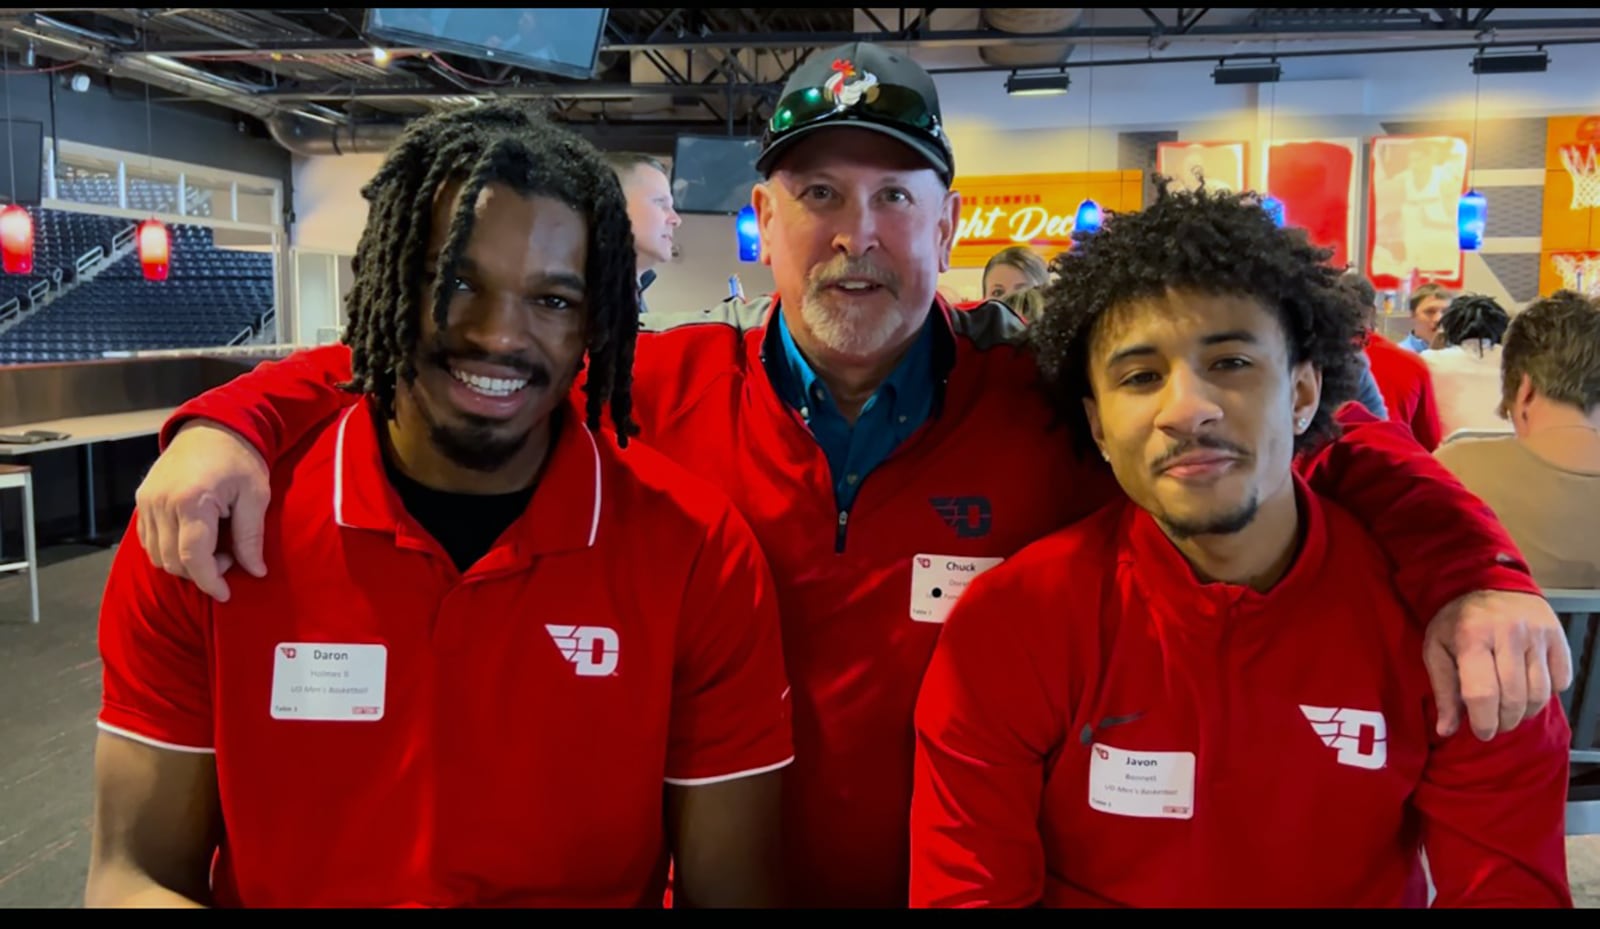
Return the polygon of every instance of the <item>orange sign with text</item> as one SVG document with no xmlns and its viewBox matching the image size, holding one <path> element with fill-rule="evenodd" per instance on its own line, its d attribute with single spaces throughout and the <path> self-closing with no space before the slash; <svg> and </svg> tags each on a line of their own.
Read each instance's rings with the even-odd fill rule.
<svg viewBox="0 0 1600 929">
<path fill-rule="evenodd" d="M 1031 245 L 1046 261 L 1071 246 L 1071 235 L 1079 205 L 1086 199 L 1094 199 L 1105 212 L 1141 210 L 1145 175 L 1139 170 L 957 177 L 953 186 L 961 195 L 961 218 L 952 259 L 953 268 L 981 268 L 999 250 L 1015 245 Z"/>
</svg>

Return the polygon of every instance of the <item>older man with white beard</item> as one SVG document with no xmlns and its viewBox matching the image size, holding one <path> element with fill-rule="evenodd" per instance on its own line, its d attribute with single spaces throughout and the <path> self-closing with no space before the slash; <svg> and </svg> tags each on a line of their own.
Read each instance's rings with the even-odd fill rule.
<svg viewBox="0 0 1600 929">
<path fill-rule="evenodd" d="M 939 275 L 948 268 L 961 212 L 952 152 L 932 79 L 916 62 L 883 47 L 860 43 L 815 52 L 788 80 L 768 127 L 753 202 L 779 294 L 750 303 L 733 300 L 687 318 L 652 311 L 638 342 L 633 397 L 642 440 L 724 489 L 756 530 L 772 566 L 781 602 L 786 665 L 793 684 L 795 763 L 785 772 L 783 840 L 791 906 L 896 907 L 907 904 L 914 701 L 944 618 L 971 580 L 1030 543 L 1102 506 L 1120 492 L 1102 462 L 1080 458 L 1064 435 L 1055 432 L 1015 315 L 996 301 L 957 311 L 936 295 Z M 1441 729 L 1454 729 L 1463 698 L 1475 731 L 1486 739 L 1538 712 L 1572 677 L 1564 636 L 1505 533 L 1404 431 L 1355 413 L 1343 438 L 1300 467 L 1308 482 L 1362 518 L 1389 549 L 1417 624 L 1428 623 L 1430 673 L 1441 702 Z M 348 400 L 337 388 L 349 373 L 348 350 L 329 346 L 264 366 L 187 404 L 162 435 L 169 446 L 139 491 L 141 537 L 153 560 L 224 598 L 229 563 L 259 575 L 263 464 Z M 231 551 L 217 552 L 219 517 L 232 516 Z M 682 591 L 615 590 L 618 597 L 680 597 Z"/>
</svg>

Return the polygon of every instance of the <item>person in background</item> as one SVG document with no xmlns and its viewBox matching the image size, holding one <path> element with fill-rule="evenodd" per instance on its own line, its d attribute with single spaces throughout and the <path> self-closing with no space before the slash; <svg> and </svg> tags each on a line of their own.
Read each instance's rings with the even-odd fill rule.
<svg viewBox="0 0 1600 929">
<path fill-rule="evenodd" d="M 1420 356 L 1428 366 L 1437 395 L 1441 432 L 1446 441 L 1459 429 L 1503 431 L 1505 424 L 1499 413 L 1501 402 L 1501 343 L 1511 318 L 1496 300 L 1483 295 L 1465 294 L 1454 299 L 1440 321 L 1439 335 L 1444 347 L 1425 350 Z"/>
<path fill-rule="evenodd" d="M 1438 333 L 1439 322 L 1442 315 L 1451 302 L 1451 294 L 1444 286 L 1434 283 L 1426 283 L 1416 288 L 1410 295 L 1408 301 L 1412 319 L 1411 329 L 1407 336 L 1398 343 L 1402 347 L 1418 353 L 1428 350 L 1433 344 Z"/>
<path fill-rule="evenodd" d="M 1363 311 L 1363 343 L 1365 357 L 1384 400 L 1388 418 L 1407 427 L 1420 444 L 1429 451 L 1436 449 L 1442 439 L 1435 394 L 1428 366 L 1417 353 L 1405 349 L 1385 338 L 1376 330 L 1377 298 L 1375 290 L 1363 274 L 1353 270 L 1346 273 L 1344 280 L 1356 293 Z"/>
<path fill-rule="evenodd" d="M 1440 738 L 1420 642 L 1381 546 L 1357 519 L 1297 477 L 1293 461 L 1337 435 L 1336 410 L 1356 393 L 1361 312 L 1302 230 L 1280 230 L 1251 198 L 1163 191 L 1144 211 L 1116 216 L 1058 260 L 1045 314 L 1032 330 L 1046 387 L 1081 446 L 1100 450 L 1126 495 L 1088 519 L 1034 543 L 974 581 L 951 612 L 919 695 L 911 842 L 913 907 L 1419 907 L 1427 902 L 1419 851 L 1425 851 L 1439 906 L 1572 907 L 1563 842 L 1570 730 L 1558 700 L 1515 731 L 1488 744 L 1462 734 Z M 1190 253 L 1167 244 L 1201 241 L 1209 246 Z"/>
<path fill-rule="evenodd" d="M 660 907 L 668 852 L 676 863 L 678 904 L 741 907 L 776 903 L 779 773 L 794 757 L 774 586 L 756 537 L 722 494 L 632 441 L 630 370 L 638 323 L 630 225 L 619 183 L 588 143 L 514 103 L 439 113 L 411 123 L 363 193 L 371 203 L 350 298 L 348 407 L 319 421 L 271 465 L 267 577 L 243 579 L 225 604 L 154 568 L 131 524 L 110 570 L 99 627 L 104 683 L 95 761 L 95 813 L 86 900 L 90 906 L 363 907 Z M 586 366 L 590 391 L 581 404 L 570 386 Z M 618 431 L 600 427 L 608 405 Z"/>
<path fill-rule="evenodd" d="M 658 275 L 655 268 L 671 261 L 674 255 L 674 235 L 682 221 L 675 209 L 668 168 L 658 159 L 648 154 L 634 152 L 607 152 L 604 156 L 621 183 L 625 195 L 637 253 L 637 270 L 640 292 L 640 312 L 648 312 L 642 295 Z"/>
<path fill-rule="evenodd" d="M 954 158 L 932 75 L 898 49 L 852 42 L 813 53 L 788 79 L 767 126 L 752 201 L 778 293 L 675 316 L 653 311 L 638 342 L 633 398 L 641 440 L 730 493 L 761 539 L 781 593 L 786 667 L 793 683 L 796 763 L 784 772 L 784 860 L 791 906 L 900 907 L 907 905 L 914 699 L 946 616 L 967 583 L 1036 539 L 1093 512 L 1118 492 L 1109 471 L 1059 439 L 1016 313 L 994 301 L 960 312 L 936 296 L 940 273 L 948 271 L 962 208 Z M 1344 418 L 1346 433 L 1303 466 L 1309 479 L 1367 521 L 1403 572 L 1412 620 L 1426 635 L 1447 732 L 1466 718 L 1480 739 L 1515 729 L 1572 679 L 1566 638 L 1502 530 L 1403 430 L 1357 411 Z M 259 577 L 263 468 L 315 422 L 350 402 L 334 385 L 348 376 L 349 353 L 336 346 L 293 354 L 193 399 L 163 429 L 163 454 L 139 489 L 141 537 L 152 560 L 213 596 L 229 597 L 224 560 L 237 554 L 244 572 Z M 1021 480 L 996 457 L 1050 480 Z"/>
<path fill-rule="evenodd" d="M 1026 246 L 1018 245 L 1005 248 L 993 255 L 985 265 L 982 282 L 982 299 L 1002 300 L 1009 294 L 1031 288 L 1038 288 L 1049 282 L 1047 263 L 1034 250 Z"/>
<path fill-rule="evenodd" d="M 1515 433 L 1503 438 L 1468 438 L 1449 443 L 1438 450 L 1437 457 L 1464 485 L 1492 508 L 1527 559 L 1535 579 L 1546 588 L 1600 589 L 1600 301 L 1569 291 L 1561 291 L 1533 303 L 1510 321 L 1503 344 L 1501 409 Z"/>
</svg>

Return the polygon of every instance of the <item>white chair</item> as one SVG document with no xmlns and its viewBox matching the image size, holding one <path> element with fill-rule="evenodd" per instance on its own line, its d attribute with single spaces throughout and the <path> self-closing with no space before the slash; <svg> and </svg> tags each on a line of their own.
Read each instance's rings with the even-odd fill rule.
<svg viewBox="0 0 1600 929">
<path fill-rule="evenodd" d="M 1561 701 L 1569 719 L 1572 735 L 1571 761 L 1576 775 L 1580 767 L 1600 765 L 1600 590 L 1548 589 L 1543 593 L 1561 621 L 1567 637 L 1573 661 L 1574 685 L 1561 694 Z M 1600 786 L 1579 786 L 1575 784 L 1570 788 L 1567 812 L 1567 835 L 1600 835 Z"/>
<path fill-rule="evenodd" d="M 0 575 L 22 571 L 26 572 L 30 589 L 31 622 L 36 624 L 40 621 L 38 583 L 38 568 L 34 529 L 33 499 L 31 479 L 31 470 L 29 466 L 0 464 L 0 490 L 17 489 L 23 493 L 23 518 L 24 560 L 19 562 L 0 563 Z"/>
</svg>

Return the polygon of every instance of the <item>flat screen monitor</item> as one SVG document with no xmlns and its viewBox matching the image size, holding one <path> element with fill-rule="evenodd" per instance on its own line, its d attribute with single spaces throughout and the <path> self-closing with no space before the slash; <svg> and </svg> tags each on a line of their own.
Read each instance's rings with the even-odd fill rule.
<svg viewBox="0 0 1600 929">
<path fill-rule="evenodd" d="M 681 135 L 676 138 L 672 183 L 675 208 L 679 213 L 733 215 L 750 202 L 752 187 L 763 180 L 754 166 L 761 147 L 758 139 L 723 136 Z"/>
<path fill-rule="evenodd" d="M 577 79 L 594 77 L 609 9 L 567 8 L 504 8 L 500 9 L 418 8 L 368 8 L 364 28 L 369 38 L 476 58 Z"/>
<path fill-rule="evenodd" d="M 42 202 L 43 160 L 43 122 L 16 119 L 8 121 L 0 119 L 0 137 L 7 141 L 7 146 L 0 149 L 0 201 L 28 206 L 37 206 Z"/>
</svg>

